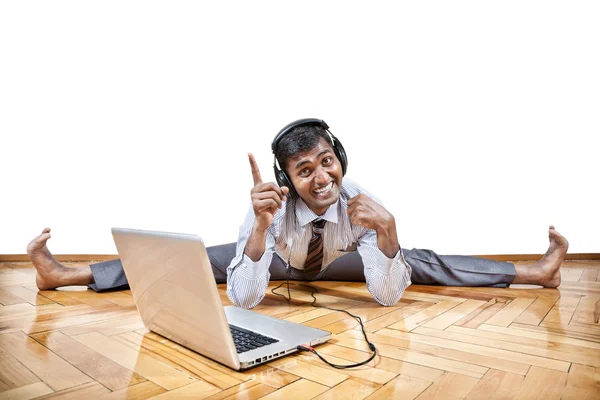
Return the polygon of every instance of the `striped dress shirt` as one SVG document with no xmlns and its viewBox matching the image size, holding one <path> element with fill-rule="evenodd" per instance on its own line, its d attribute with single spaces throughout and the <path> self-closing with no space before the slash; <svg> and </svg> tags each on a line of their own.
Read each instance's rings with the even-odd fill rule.
<svg viewBox="0 0 600 400">
<path fill-rule="evenodd" d="M 344 178 L 338 201 L 334 204 L 321 216 L 317 216 L 301 199 L 288 201 L 275 215 L 267 234 L 265 250 L 260 260 L 254 262 L 244 254 L 245 247 L 252 230 L 255 218 L 252 206 L 240 228 L 235 257 L 227 269 L 227 294 L 230 300 L 239 307 L 251 308 L 257 305 L 265 296 L 270 276 L 269 269 L 274 252 L 294 268 L 302 271 L 307 255 L 308 245 L 312 236 L 312 221 L 318 218 L 326 219 L 323 235 L 323 271 L 331 262 L 349 252 L 357 250 L 362 258 L 367 287 L 376 301 L 385 306 L 396 305 L 406 288 L 410 285 L 411 267 L 405 260 L 401 248 L 393 258 L 389 258 L 378 249 L 376 232 L 358 225 L 352 224 L 346 211 L 348 207 L 347 201 L 351 198 L 363 193 L 381 204 L 379 200 L 351 180 Z"/>
</svg>

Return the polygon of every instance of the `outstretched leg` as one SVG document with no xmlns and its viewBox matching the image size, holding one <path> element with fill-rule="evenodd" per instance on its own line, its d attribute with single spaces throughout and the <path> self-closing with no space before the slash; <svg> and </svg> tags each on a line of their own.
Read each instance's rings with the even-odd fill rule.
<svg viewBox="0 0 600 400">
<path fill-rule="evenodd" d="M 541 285 L 545 287 L 555 288 L 559 286 L 561 282 L 560 266 L 564 260 L 569 246 L 567 239 L 563 236 L 551 225 L 549 228 L 549 239 L 550 243 L 547 251 L 541 259 L 536 263 L 532 265 L 515 265 L 516 271 L 516 275 L 515 280 L 511 283 L 520 284 L 534 284 Z"/>
<path fill-rule="evenodd" d="M 56 261 L 50 252 L 46 243 L 51 236 L 50 232 L 51 228 L 45 228 L 40 235 L 33 239 L 29 244 L 27 248 L 27 252 L 32 263 L 37 270 L 36 281 L 37 287 L 41 290 L 48 290 L 63 286 L 80 285 L 88 285 L 94 282 L 93 276 L 89 266 L 73 268 L 65 266 Z"/>
</svg>

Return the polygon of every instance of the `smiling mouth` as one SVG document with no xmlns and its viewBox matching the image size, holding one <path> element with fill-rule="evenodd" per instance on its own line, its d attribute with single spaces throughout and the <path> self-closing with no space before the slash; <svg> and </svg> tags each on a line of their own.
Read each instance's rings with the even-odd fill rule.
<svg viewBox="0 0 600 400">
<path fill-rule="evenodd" d="M 333 186 L 333 181 L 326 186 L 322 188 L 317 189 L 313 191 L 315 194 L 319 196 L 327 194 L 332 190 Z"/>
</svg>

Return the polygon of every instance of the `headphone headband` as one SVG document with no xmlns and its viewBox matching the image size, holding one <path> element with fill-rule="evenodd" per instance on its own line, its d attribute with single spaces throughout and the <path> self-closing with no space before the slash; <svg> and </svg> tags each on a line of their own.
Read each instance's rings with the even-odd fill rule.
<svg viewBox="0 0 600 400">
<path fill-rule="evenodd" d="M 306 118 L 304 119 L 300 119 L 296 121 L 290 123 L 280 130 L 281 131 L 277 134 L 272 143 L 272 151 L 274 155 L 276 152 L 277 146 L 279 142 L 282 138 L 284 136 L 289 132 L 298 127 L 309 125 L 315 125 L 320 126 L 326 130 L 330 129 L 326 122 L 320 119 L 312 118 Z"/>
</svg>

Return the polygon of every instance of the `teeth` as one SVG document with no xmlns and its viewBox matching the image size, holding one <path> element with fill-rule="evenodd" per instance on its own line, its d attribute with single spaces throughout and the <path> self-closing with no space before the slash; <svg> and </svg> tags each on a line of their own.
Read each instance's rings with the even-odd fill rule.
<svg viewBox="0 0 600 400">
<path fill-rule="evenodd" d="M 333 183 L 334 182 L 330 182 L 327 186 L 321 189 L 320 189 L 314 191 L 318 194 L 321 194 L 326 192 L 330 190 L 331 190 Z"/>
</svg>

